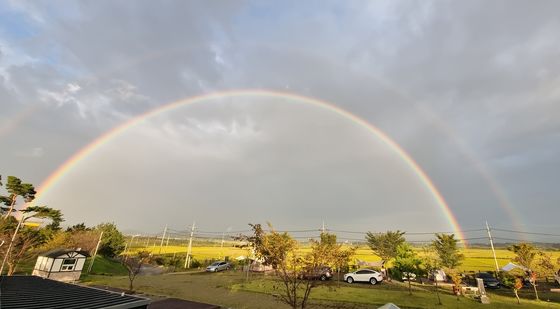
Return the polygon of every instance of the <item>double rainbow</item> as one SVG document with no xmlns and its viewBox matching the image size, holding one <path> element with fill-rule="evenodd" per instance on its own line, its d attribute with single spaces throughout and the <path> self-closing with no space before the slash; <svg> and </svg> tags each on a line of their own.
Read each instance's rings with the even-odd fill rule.
<svg viewBox="0 0 560 309">
<path fill-rule="evenodd" d="M 465 238 L 458 222 L 442 195 L 425 172 L 403 148 L 382 131 L 365 120 L 333 104 L 313 98 L 285 92 L 262 90 L 233 90 L 195 96 L 175 101 L 148 111 L 138 116 L 134 117 L 106 132 L 81 149 L 61 165 L 39 186 L 37 198 L 43 195 L 60 181 L 68 171 L 75 167 L 83 160 L 94 153 L 96 149 L 108 143 L 114 138 L 143 121 L 160 114 L 165 113 L 184 106 L 219 99 L 235 97 L 244 97 L 281 98 L 289 99 L 321 108 L 334 113 L 362 127 L 372 133 L 395 153 L 415 174 L 421 182 L 428 190 L 436 203 L 447 219 L 448 223 L 460 240 Z"/>
</svg>

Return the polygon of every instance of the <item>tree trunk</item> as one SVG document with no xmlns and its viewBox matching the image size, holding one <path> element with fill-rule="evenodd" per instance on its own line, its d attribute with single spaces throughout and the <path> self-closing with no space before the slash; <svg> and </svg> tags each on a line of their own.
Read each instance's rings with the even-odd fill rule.
<svg viewBox="0 0 560 309">
<path fill-rule="evenodd" d="M 132 292 L 133 290 L 133 280 L 135 279 L 129 278 L 129 291 Z"/>
<path fill-rule="evenodd" d="M 536 299 L 538 302 L 539 298 L 536 286 L 536 281 L 532 284 L 534 289 Z"/>
<path fill-rule="evenodd" d="M 437 278 L 434 277 L 435 281 L 436 294 L 438 299 L 438 305 L 442 305 L 442 304 L 439 293 L 438 284 Z"/>
<path fill-rule="evenodd" d="M 407 276 L 408 282 L 409 295 L 412 295 L 411 288 L 411 281 L 410 276 Z"/>
<path fill-rule="evenodd" d="M 9 208 L 8 212 L 5 214 L 4 219 L 8 218 L 12 212 L 14 207 L 15 207 L 15 204 L 17 199 L 17 195 L 15 195 L 12 197 L 12 201 Z"/>
<path fill-rule="evenodd" d="M 7 275 L 10 276 L 12 276 L 15 271 L 15 264 L 11 263 L 8 263 L 8 271 Z"/>
</svg>

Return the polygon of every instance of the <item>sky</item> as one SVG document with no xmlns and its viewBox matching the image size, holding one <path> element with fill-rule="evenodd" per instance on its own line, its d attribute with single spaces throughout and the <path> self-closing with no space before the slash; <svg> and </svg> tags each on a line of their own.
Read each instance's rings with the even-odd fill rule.
<svg viewBox="0 0 560 309">
<path fill-rule="evenodd" d="M 447 203 L 462 229 L 480 229 L 486 219 L 492 226 L 524 231 L 555 232 L 560 214 L 560 36 L 559 1 L 393 1 L 3 1 L 0 5 L 0 175 L 15 175 L 41 189 L 41 183 L 74 154 L 106 132 L 146 112 L 181 99 L 239 89 L 253 89 L 289 93 L 324 101 L 361 119 L 385 133 L 419 165 Z M 244 95 L 218 98 L 175 108 L 139 122 L 97 147 L 41 193 L 36 202 L 63 210 L 67 224 L 113 222 L 125 231 L 156 232 L 165 226 L 182 231 L 195 221 L 200 230 L 215 231 L 247 229 L 247 224 L 271 222 L 278 229 L 316 229 L 324 223 L 331 229 L 366 231 L 450 231 L 454 228 L 427 186 L 395 150 L 367 128 L 337 112 L 286 97 Z"/>
</svg>

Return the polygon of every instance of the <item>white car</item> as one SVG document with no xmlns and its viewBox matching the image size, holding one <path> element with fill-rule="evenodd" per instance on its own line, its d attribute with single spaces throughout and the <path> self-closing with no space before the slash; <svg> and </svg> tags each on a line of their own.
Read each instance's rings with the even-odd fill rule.
<svg viewBox="0 0 560 309">
<path fill-rule="evenodd" d="M 413 273 L 403 272 L 402 281 L 407 281 L 408 279 L 409 276 L 411 281 L 416 279 L 416 274 Z"/>
<path fill-rule="evenodd" d="M 230 268 L 230 264 L 224 261 L 218 261 L 220 262 L 215 262 L 208 266 L 206 269 L 207 272 L 217 272 L 225 270 L 227 270 Z"/>
<path fill-rule="evenodd" d="M 373 270 L 367 269 L 361 269 L 354 272 L 348 273 L 344 275 L 344 281 L 349 282 L 347 283 L 360 282 L 368 282 L 372 284 L 373 285 L 377 284 L 379 282 L 383 281 L 383 277 L 381 273 Z"/>
</svg>

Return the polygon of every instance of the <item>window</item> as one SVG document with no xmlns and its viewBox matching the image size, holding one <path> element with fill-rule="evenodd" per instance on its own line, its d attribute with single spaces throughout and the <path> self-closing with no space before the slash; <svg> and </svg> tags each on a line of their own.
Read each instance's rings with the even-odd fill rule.
<svg viewBox="0 0 560 309">
<path fill-rule="evenodd" d="M 359 270 L 361 271 L 357 271 L 356 274 L 366 274 L 373 273 L 373 271 L 369 270 Z"/>
<path fill-rule="evenodd" d="M 64 259 L 61 267 L 61 271 L 70 271 L 74 270 L 75 265 L 77 260 L 74 258 L 70 258 L 68 259 Z"/>
</svg>

